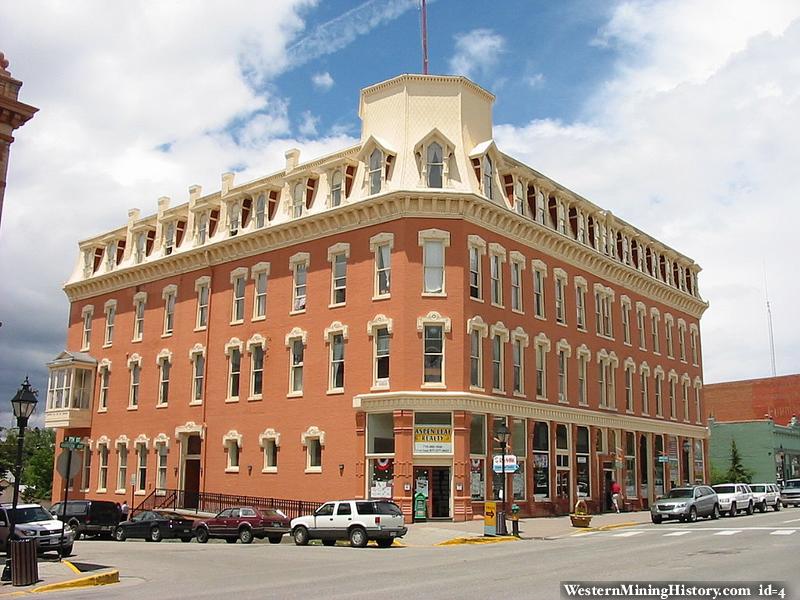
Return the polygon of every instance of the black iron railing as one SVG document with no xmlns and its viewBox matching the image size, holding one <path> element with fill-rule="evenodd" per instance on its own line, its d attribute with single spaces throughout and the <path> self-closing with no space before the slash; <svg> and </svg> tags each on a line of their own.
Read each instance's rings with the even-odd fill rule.
<svg viewBox="0 0 800 600">
<path fill-rule="evenodd" d="M 262 497 L 204 492 L 188 492 L 183 490 L 167 489 L 156 489 L 139 504 L 133 511 L 167 509 L 211 513 L 216 513 L 226 508 L 236 506 L 249 506 L 261 509 L 278 509 L 291 518 L 314 512 L 321 504 L 320 502 Z"/>
</svg>

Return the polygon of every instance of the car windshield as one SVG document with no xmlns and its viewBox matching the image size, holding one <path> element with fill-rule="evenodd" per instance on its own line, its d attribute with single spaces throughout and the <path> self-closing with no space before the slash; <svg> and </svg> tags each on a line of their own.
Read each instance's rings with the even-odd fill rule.
<svg viewBox="0 0 800 600">
<path fill-rule="evenodd" d="M 669 491 L 665 498 L 675 499 L 680 498 L 693 498 L 693 489 L 689 488 L 677 488 Z"/>
<path fill-rule="evenodd" d="M 722 494 L 731 494 L 736 493 L 735 486 L 731 485 L 718 485 L 713 488 L 717 493 Z"/>
<path fill-rule="evenodd" d="M 42 507 L 36 506 L 37 507 L 17 508 L 15 522 L 17 524 L 53 520 L 53 516 Z"/>
<path fill-rule="evenodd" d="M 796 479 L 794 480 L 790 480 L 785 482 L 784 488 L 793 489 L 800 489 L 800 479 Z"/>
<path fill-rule="evenodd" d="M 752 491 L 755 492 L 766 492 L 766 486 L 764 485 L 755 484 L 750 486 Z"/>
</svg>

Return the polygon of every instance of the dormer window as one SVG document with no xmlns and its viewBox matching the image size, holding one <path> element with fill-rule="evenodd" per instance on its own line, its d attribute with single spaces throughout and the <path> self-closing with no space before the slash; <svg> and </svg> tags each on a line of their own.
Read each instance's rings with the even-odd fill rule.
<svg viewBox="0 0 800 600">
<path fill-rule="evenodd" d="M 165 251 L 165 255 L 169 255 L 173 252 L 175 245 L 175 223 L 169 223 L 166 228 L 164 247 Z"/>
<path fill-rule="evenodd" d="M 255 217 L 256 221 L 256 228 L 261 228 L 265 226 L 266 220 L 266 206 L 267 202 L 265 194 L 261 193 L 258 197 L 256 201 Z"/>
<path fill-rule="evenodd" d="M 487 154 L 483 159 L 482 177 L 483 189 L 484 194 L 489 200 L 493 199 L 493 164 L 491 159 Z"/>
<path fill-rule="evenodd" d="M 111 241 L 106 246 L 105 259 L 106 257 L 106 269 L 109 271 L 113 269 L 115 265 L 116 253 L 116 241 Z"/>
<path fill-rule="evenodd" d="M 196 240 L 198 245 L 202 245 L 206 242 L 208 235 L 208 217 L 205 212 L 198 216 L 196 231 Z"/>
<path fill-rule="evenodd" d="M 240 220 L 241 218 L 241 205 L 238 201 L 230 204 L 229 211 L 229 235 L 233 236 L 237 235 L 241 224 Z"/>
<path fill-rule="evenodd" d="M 514 189 L 514 209 L 519 215 L 524 215 L 524 186 L 522 182 L 518 180 L 515 184 Z"/>
<path fill-rule="evenodd" d="M 337 169 L 333 174 L 331 181 L 331 186 L 330 190 L 331 198 L 331 207 L 336 207 L 341 205 L 342 195 L 342 187 L 343 179 L 341 171 Z"/>
<path fill-rule="evenodd" d="M 443 188 L 443 169 L 444 165 L 443 152 L 441 145 L 433 141 L 427 148 L 427 183 L 429 188 Z"/>
<path fill-rule="evenodd" d="M 376 147 L 370 155 L 369 160 L 369 191 L 370 195 L 379 193 L 381 191 L 382 175 L 383 153 Z"/>
<path fill-rule="evenodd" d="M 146 233 L 142 232 L 137 234 L 135 240 L 134 259 L 137 264 L 142 262 L 145 256 L 146 244 Z"/>
<path fill-rule="evenodd" d="M 302 216 L 304 207 L 306 186 L 302 183 L 299 183 L 294 186 L 292 197 L 292 218 L 298 218 Z"/>
</svg>

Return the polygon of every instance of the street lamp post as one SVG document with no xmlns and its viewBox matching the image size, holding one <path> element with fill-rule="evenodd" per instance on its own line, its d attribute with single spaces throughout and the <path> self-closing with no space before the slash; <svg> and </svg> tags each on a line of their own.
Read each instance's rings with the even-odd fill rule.
<svg viewBox="0 0 800 600">
<path fill-rule="evenodd" d="M 9 539 L 13 539 L 15 532 L 15 528 L 16 512 L 18 503 L 22 466 L 25 430 L 28 424 L 28 420 L 35 409 L 37 402 L 36 391 L 32 389 L 27 376 L 21 387 L 11 401 L 14 415 L 17 420 L 17 426 L 19 430 L 14 477 L 14 488 L 12 504 L 12 508 L 9 519 Z"/>
<path fill-rule="evenodd" d="M 497 531 L 503 535 L 506 534 L 505 522 L 507 506 L 507 478 L 505 470 L 505 465 L 506 449 L 510 433 L 504 421 L 500 423 L 496 428 L 494 434 L 496 440 L 500 443 L 502 455 L 501 467 L 502 485 L 502 513 L 503 517 L 501 521 L 501 525 L 502 531 Z"/>
</svg>

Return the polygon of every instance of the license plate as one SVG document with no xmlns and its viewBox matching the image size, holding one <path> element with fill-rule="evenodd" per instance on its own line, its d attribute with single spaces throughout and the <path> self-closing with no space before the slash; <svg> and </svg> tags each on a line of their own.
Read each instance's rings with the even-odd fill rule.
<svg viewBox="0 0 800 600">
<path fill-rule="evenodd" d="M 282 525 L 279 523 L 272 523 L 271 526 L 274 527 L 279 527 Z"/>
<path fill-rule="evenodd" d="M 394 532 L 390 532 L 390 537 L 396 537 L 396 533 Z"/>
</svg>

